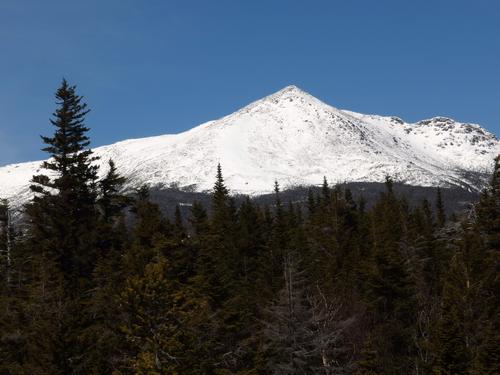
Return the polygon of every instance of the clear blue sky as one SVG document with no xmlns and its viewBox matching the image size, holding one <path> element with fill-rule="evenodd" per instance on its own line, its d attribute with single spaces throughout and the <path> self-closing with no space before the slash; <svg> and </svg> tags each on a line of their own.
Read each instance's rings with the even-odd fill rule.
<svg viewBox="0 0 500 375">
<path fill-rule="evenodd" d="M 476 122 L 500 136 L 500 1 L 496 0 L 300 0 L 198 0 L 0 0 L 0 164 L 43 158 L 39 136 L 53 133 L 48 120 L 54 108 L 53 94 L 63 76 L 78 86 L 92 110 L 88 117 L 93 145 L 97 146 L 128 138 L 178 132 L 229 113 L 252 101 L 290 84 L 295 84 L 332 105 L 365 113 L 398 115 L 409 122 L 442 114 L 465 122 Z"/>
</svg>

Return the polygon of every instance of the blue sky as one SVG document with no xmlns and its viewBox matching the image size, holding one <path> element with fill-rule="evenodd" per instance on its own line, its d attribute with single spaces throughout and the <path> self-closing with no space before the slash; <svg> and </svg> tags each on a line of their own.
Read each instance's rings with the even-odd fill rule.
<svg viewBox="0 0 500 375">
<path fill-rule="evenodd" d="M 366 113 L 397 115 L 410 122 L 442 114 L 464 122 L 476 122 L 500 136 L 500 1 L 494 0 L 342 0 L 246 0 L 85 0 L 0 0 L 0 165 L 42 158 L 40 136 L 53 133 L 48 120 L 55 107 L 53 94 L 63 77 L 76 84 L 92 109 L 87 119 L 94 147 L 123 139 L 178 132 L 229 113 L 254 100 L 292 83 L 334 106 Z"/>
</svg>

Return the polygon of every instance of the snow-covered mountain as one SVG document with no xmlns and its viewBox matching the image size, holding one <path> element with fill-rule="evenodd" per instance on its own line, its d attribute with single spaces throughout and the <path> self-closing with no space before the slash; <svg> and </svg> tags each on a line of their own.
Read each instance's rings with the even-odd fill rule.
<svg viewBox="0 0 500 375">
<path fill-rule="evenodd" d="M 500 144 L 494 135 L 477 125 L 460 123 L 448 118 L 438 117 L 410 124 L 396 117 L 365 115 L 332 107 L 294 86 L 289 86 L 220 119 L 202 124 L 188 131 L 178 134 L 128 140 L 94 149 L 96 155 L 100 157 L 101 173 L 105 173 L 108 159 L 113 158 L 120 172 L 128 179 L 127 187 L 132 188 L 145 184 L 158 187 L 174 186 L 200 191 L 210 190 L 213 185 L 216 166 L 220 162 L 228 187 L 235 193 L 257 194 L 271 192 L 275 179 L 285 188 L 300 185 L 316 185 L 321 183 L 325 175 L 330 182 L 382 182 L 388 174 L 398 181 L 417 186 L 458 186 L 479 190 L 484 182 L 484 174 L 490 172 L 493 158 L 500 153 Z M 0 197 L 11 199 L 14 205 L 30 199 L 29 182 L 31 176 L 40 172 L 41 161 L 9 165 L 0 168 Z"/>
</svg>

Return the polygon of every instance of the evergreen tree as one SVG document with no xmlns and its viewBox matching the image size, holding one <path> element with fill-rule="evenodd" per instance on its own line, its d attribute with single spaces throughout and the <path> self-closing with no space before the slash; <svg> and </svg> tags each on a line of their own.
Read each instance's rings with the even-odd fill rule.
<svg viewBox="0 0 500 375">
<path fill-rule="evenodd" d="M 437 190 L 436 205 L 436 223 L 438 227 L 438 228 L 442 228 L 445 224 L 446 220 L 446 216 L 444 208 L 444 206 L 442 198 L 442 193 L 440 188 L 438 186 Z"/>
<path fill-rule="evenodd" d="M 474 273 L 481 288 L 480 292 L 481 298 L 475 305 L 478 312 L 480 323 L 478 342 L 479 349 L 475 364 L 475 372 L 487 374 L 500 373 L 500 261 L 500 155 L 495 158 L 493 173 L 489 187 L 484 191 L 476 208 L 476 224 L 471 235 L 479 235 L 481 239 L 481 245 L 476 245 L 480 249 L 471 255 L 475 261 Z"/>
<path fill-rule="evenodd" d="M 213 189 L 211 206 L 212 207 L 208 229 L 204 237 L 204 244 L 200 249 L 197 267 L 200 284 L 204 284 L 206 293 L 212 298 L 213 306 L 220 307 L 220 304 L 228 297 L 228 291 L 231 287 L 234 279 L 233 274 L 234 269 L 232 266 L 235 256 L 234 251 L 234 223 L 231 210 L 231 204 L 228 190 L 225 185 L 220 164 L 217 167 L 216 181 Z"/>
<path fill-rule="evenodd" d="M 195 201 L 191 208 L 191 217 L 189 218 L 189 222 L 193 229 L 195 234 L 199 237 L 207 233 L 209 228 L 208 217 L 207 213 L 203 206 L 199 201 Z"/>
<path fill-rule="evenodd" d="M 125 178 L 119 175 L 114 162 L 111 158 L 109 161 L 109 169 L 105 177 L 99 181 L 99 196 L 98 203 L 101 210 L 102 216 L 105 223 L 109 223 L 118 217 L 119 217 L 125 207 L 130 204 L 130 200 L 127 196 L 120 194 L 120 190 L 125 182 Z"/>
<path fill-rule="evenodd" d="M 88 374 L 111 374 L 117 363 L 117 354 L 122 346 L 123 341 L 119 334 L 116 317 L 120 313 L 116 304 L 110 303 L 110 298 L 117 295 L 123 282 L 124 275 L 120 270 L 125 249 L 129 246 L 128 231 L 125 224 L 125 216 L 124 209 L 132 202 L 129 197 L 119 194 L 126 179 L 119 175 L 114 163 L 110 159 L 108 172 L 103 179 L 99 181 L 99 197 L 97 205 L 100 212 L 100 216 L 96 230 L 97 234 L 97 241 L 96 245 L 100 256 L 96 263 L 92 276 L 92 288 L 89 293 L 90 299 L 85 304 L 85 314 L 91 318 L 80 336 L 80 340 L 85 350 L 80 367 L 82 372 Z"/>
<path fill-rule="evenodd" d="M 194 223 L 197 235 L 194 240 L 198 247 L 194 281 L 198 292 L 207 296 L 210 302 L 210 307 L 213 311 L 213 317 L 206 327 L 213 366 L 220 369 L 226 369 L 239 366 L 238 361 L 238 342 L 244 333 L 240 331 L 241 327 L 240 322 L 245 313 L 244 302 L 238 293 L 241 292 L 241 280 L 243 272 L 241 265 L 242 255 L 238 246 L 237 231 L 238 225 L 235 205 L 225 185 L 220 164 L 217 167 L 216 180 L 212 195 L 210 216 L 207 227 L 203 210 L 196 208 L 197 219 Z"/>
<path fill-rule="evenodd" d="M 8 288 L 11 286 L 13 275 L 13 250 L 15 235 L 12 223 L 12 213 L 6 200 L 0 200 L 0 276 L 2 281 L 0 285 Z"/>
<path fill-rule="evenodd" d="M 471 369 L 472 353 L 467 347 L 469 334 L 467 324 L 467 306 L 470 300 L 470 281 L 467 280 L 465 265 L 460 254 L 456 254 L 452 261 L 450 270 L 447 275 L 442 297 L 441 316 L 436 326 L 436 330 L 435 353 L 437 358 L 433 369 L 435 373 L 446 375 L 457 374 L 468 374 Z"/>
<path fill-rule="evenodd" d="M 249 292 L 254 288 L 256 284 L 263 282 L 263 263 L 268 261 L 266 254 L 266 240 L 264 219 L 261 213 L 247 196 L 241 206 L 238 213 L 238 222 L 239 222 L 237 235 L 238 241 L 237 243 L 238 251 L 241 255 L 240 264 L 241 273 L 240 276 L 241 282 Z"/>
<path fill-rule="evenodd" d="M 205 371 L 199 367 L 201 363 L 197 345 L 197 327 L 202 321 L 203 313 L 207 306 L 202 297 L 194 295 L 187 289 L 167 277 L 169 264 L 164 257 L 160 256 L 145 266 L 143 274 L 132 276 L 127 280 L 123 290 L 119 295 L 118 302 L 124 315 L 120 330 L 123 334 L 128 345 L 127 349 L 123 356 L 123 372 L 140 374 L 195 373 L 201 374 Z"/>
<path fill-rule="evenodd" d="M 135 245 L 143 248 L 144 249 L 153 249 L 155 240 L 159 237 L 170 236 L 172 233 L 172 226 L 169 220 L 164 217 L 158 205 L 152 202 L 149 197 L 149 188 L 146 186 L 142 186 L 137 192 L 134 204 L 132 206 L 131 210 L 135 217 L 135 224 L 132 232 L 134 239 Z M 147 251 L 139 252 L 140 256 L 147 256 L 144 260 L 139 263 L 143 264 L 149 262 L 153 257 L 154 254 L 152 254 Z"/>
<path fill-rule="evenodd" d="M 282 283 L 281 270 L 284 258 L 287 251 L 290 238 L 289 235 L 289 230 L 284 208 L 280 196 L 280 188 L 278 182 L 275 180 L 274 189 L 274 194 L 275 198 L 274 205 L 274 216 L 269 215 L 270 223 L 270 233 L 268 246 L 269 252 L 268 257 L 268 261 L 265 265 L 267 277 L 267 282 L 273 287 L 273 291 L 281 290 Z"/>
<path fill-rule="evenodd" d="M 322 195 L 321 197 L 324 203 L 331 201 L 330 200 L 330 193 L 331 193 L 329 185 L 327 180 L 325 176 L 323 179 L 322 190 Z"/>
<path fill-rule="evenodd" d="M 181 240 L 181 241 L 185 239 L 187 235 L 184 227 L 183 220 L 181 212 L 179 205 L 176 205 L 175 209 L 174 218 L 174 232 L 177 239 Z"/>
<path fill-rule="evenodd" d="M 23 240 L 23 247 L 26 255 L 22 288 L 25 294 L 21 313 L 29 317 L 22 329 L 25 339 L 25 362 L 22 368 L 28 373 L 79 373 L 82 355 L 85 350 L 80 341 L 80 334 L 89 321 L 83 310 L 89 296 L 85 294 L 92 286 L 91 276 L 99 256 L 96 232 L 98 217 L 96 208 L 97 192 L 97 167 L 93 164 L 96 160 L 89 148 L 88 129 L 84 123 L 88 109 L 81 96 L 76 94 L 76 88 L 63 81 L 56 93 L 57 107 L 51 120 L 55 130 L 52 137 L 42 136 L 44 150 L 51 157 L 41 165 L 48 173 L 33 176 L 31 189 L 34 193 L 33 201 L 26 206 L 26 216 L 29 224 Z"/>
<path fill-rule="evenodd" d="M 387 190 L 380 198 L 372 213 L 373 236 L 375 259 L 375 271 L 372 276 L 371 290 L 375 319 L 378 323 L 374 329 L 378 354 L 382 356 L 383 366 L 386 374 L 396 374 L 408 371 L 413 365 L 414 345 L 413 341 L 416 312 L 415 285 L 408 268 L 407 260 L 400 246 L 405 238 L 407 229 L 404 203 L 395 197 L 392 180 L 388 177 L 386 183 Z"/>
<path fill-rule="evenodd" d="M 80 277 L 88 278 L 97 257 L 92 246 L 92 235 L 96 219 L 95 204 L 97 196 L 97 167 L 93 163 L 96 159 L 88 148 L 90 141 L 87 135 L 89 129 L 84 125 L 85 116 L 89 111 L 81 96 L 77 95 L 75 86 L 70 86 L 65 79 L 55 94 L 58 107 L 54 113 L 50 123 L 56 128 L 52 137 L 42 136 L 42 141 L 47 146 L 41 149 L 49 154 L 50 158 L 41 165 L 50 173 L 33 176 L 31 189 L 35 194 L 33 201 L 26 210 L 31 224 L 30 230 L 33 241 L 40 252 L 46 252 L 55 257 L 72 288 L 76 293 Z"/>
<path fill-rule="evenodd" d="M 216 229 L 223 229 L 227 228 L 230 222 L 230 209 L 229 211 L 230 201 L 229 192 L 225 184 L 220 163 L 219 165 L 218 163 L 217 168 L 216 180 L 215 182 L 212 195 L 212 224 L 218 228 Z"/>
</svg>

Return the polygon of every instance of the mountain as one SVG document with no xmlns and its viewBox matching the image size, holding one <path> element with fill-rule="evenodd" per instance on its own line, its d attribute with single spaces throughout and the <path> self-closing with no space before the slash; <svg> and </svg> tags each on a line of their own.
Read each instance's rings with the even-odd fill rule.
<svg viewBox="0 0 500 375">
<path fill-rule="evenodd" d="M 365 115 L 332 107 L 294 86 L 289 86 L 222 118 L 205 123 L 183 133 L 127 140 L 94 149 L 95 154 L 100 157 L 101 173 L 105 173 L 108 159 L 113 158 L 120 172 L 128 179 L 128 189 L 147 184 L 155 188 L 176 187 L 191 191 L 206 191 L 212 188 L 217 163 L 221 163 L 227 184 L 233 193 L 257 195 L 270 192 L 276 179 L 283 188 L 320 184 L 325 175 L 330 182 L 382 182 L 388 174 L 396 181 L 415 186 L 461 187 L 471 191 L 481 190 L 492 167 L 492 160 L 500 151 L 500 144 L 494 135 L 477 125 L 460 123 L 446 117 L 438 117 L 409 124 L 397 117 Z M 0 170 L 0 197 L 9 198 L 15 206 L 30 199 L 29 182 L 31 176 L 40 172 L 40 161 L 3 166 Z"/>
</svg>

